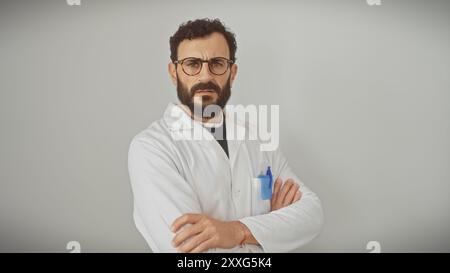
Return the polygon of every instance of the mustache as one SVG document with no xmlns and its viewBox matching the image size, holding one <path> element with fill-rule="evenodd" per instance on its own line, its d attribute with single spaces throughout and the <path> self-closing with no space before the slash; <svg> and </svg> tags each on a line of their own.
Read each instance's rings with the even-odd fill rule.
<svg viewBox="0 0 450 273">
<path fill-rule="evenodd" d="M 191 93 L 192 97 L 194 95 L 196 91 L 201 90 L 203 90 L 208 89 L 213 90 L 218 94 L 219 94 L 221 90 L 219 86 L 212 82 L 208 82 L 206 83 L 199 83 L 195 85 L 191 88 Z"/>
</svg>

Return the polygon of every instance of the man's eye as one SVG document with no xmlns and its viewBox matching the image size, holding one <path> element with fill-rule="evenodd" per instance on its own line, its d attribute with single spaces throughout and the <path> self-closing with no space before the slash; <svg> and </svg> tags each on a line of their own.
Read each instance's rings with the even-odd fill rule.
<svg viewBox="0 0 450 273">
<path fill-rule="evenodd" d="M 217 60 L 215 60 L 211 63 L 216 67 L 221 67 L 225 65 L 223 61 Z"/>
<path fill-rule="evenodd" d="M 188 61 L 184 64 L 187 65 L 188 67 L 192 67 L 194 68 L 199 66 L 199 63 L 195 61 Z"/>
</svg>

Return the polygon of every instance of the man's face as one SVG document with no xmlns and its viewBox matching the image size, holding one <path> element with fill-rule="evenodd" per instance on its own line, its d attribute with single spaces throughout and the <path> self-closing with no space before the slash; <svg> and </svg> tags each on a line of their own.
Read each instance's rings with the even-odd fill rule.
<svg viewBox="0 0 450 273">
<path fill-rule="evenodd" d="M 169 65 L 169 73 L 173 81 L 177 88 L 178 97 L 181 103 L 189 107 L 192 113 L 194 113 L 194 105 L 200 102 L 202 111 L 206 106 L 214 104 L 223 108 L 226 104 L 230 96 L 231 86 L 237 71 L 237 67 L 234 63 L 223 75 L 215 75 L 209 69 L 209 63 L 203 63 L 201 71 L 197 74 L 193 76 L 188 75 L 184 72 L 180 64 L 175 65 L 171 62 Z M 227 43 L 223 35 L 219 33 L 213 33 L 208 36 L 191 40 L 185 40 L 181 42 L 178 48 L 178 61 L 190 57 L 199 58 L 203 60 L 207 60 L 218 57 L 223 57 L 230 60 L 229 50 Z"/>
</svg>

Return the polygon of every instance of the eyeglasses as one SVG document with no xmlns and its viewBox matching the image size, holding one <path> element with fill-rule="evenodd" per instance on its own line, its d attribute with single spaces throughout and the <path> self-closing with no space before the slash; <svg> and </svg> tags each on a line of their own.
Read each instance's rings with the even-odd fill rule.
<svg viewBox="0 0 450 273">
<path fill-rule="evenodd" d="M 212 58 L 208 60 L 203 60 L 199 58 L 189 57 L 181 60 L 177 60 L 172 63 L 176 64 L 180 64 L 184 73 L 190 76 L 198 75 L 202 69 L 203 63 L 208 63 L 208 67 L 211 73 L 215 75 L 222 75 L 228 71 L 229 65 L 234 63 L 234 61 L 221 57 Z"/>
</svg>

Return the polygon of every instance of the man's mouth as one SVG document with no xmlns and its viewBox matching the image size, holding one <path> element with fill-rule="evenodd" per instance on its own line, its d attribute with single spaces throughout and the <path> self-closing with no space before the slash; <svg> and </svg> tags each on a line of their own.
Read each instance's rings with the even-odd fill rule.
<svg viewBox="0 0 450 273">
<path fill-rule="evenodd" d="M 195 91 L 196 95 L 198 93 L 215 93 L 215 90 L 211 89 L 199 89 L 201 90 L 197 90 Z"/>
</svg>

